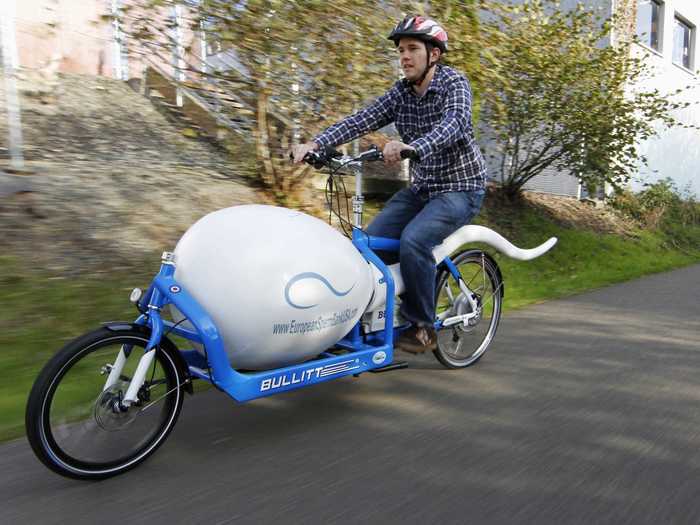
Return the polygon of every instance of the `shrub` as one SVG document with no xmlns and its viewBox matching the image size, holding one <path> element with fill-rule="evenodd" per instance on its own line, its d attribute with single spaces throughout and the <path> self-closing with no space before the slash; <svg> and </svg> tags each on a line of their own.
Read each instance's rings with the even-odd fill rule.
<svg viewBox="0 0 700 525">
<path fill-rule="evenodd" d="M 641 222 L 643 214 L 643 210 L 642 205 L 638 196 L 629 190 L 620 190 L 612 195 L 608 200 L 608 203 L 612 208 L 625 217 Z"/>
<path fill-rule="evenodd" d="M 687 189 L 682 194 L 670 177 L 651 184 L 646 184 L 644 190 L 636 194 L 627 190 L 616 193 L 608 203 L 621 214 L 637 221 L 647 229 L 659 231 L 666 239 L 668 243 L 679 249 L 685 250 L 700 251 L 700 205 L 695 198 Z"/>
</svg>

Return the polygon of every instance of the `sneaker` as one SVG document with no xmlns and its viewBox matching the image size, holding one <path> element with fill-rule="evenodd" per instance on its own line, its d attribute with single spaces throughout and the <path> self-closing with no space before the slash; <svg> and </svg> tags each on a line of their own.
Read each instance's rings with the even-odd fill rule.
<svg viewBox="0 0 700 525">
<path fill-rule="evenodd" d="M 422 327 L 412 326 L 401 333 L 399 337 L 395 343 L 395 347 L 404 351 L 415 354 L 431 351 L 437 349 L 436 338 L 436 333 L 434 329 L 430 327 Z"/>
</svg>

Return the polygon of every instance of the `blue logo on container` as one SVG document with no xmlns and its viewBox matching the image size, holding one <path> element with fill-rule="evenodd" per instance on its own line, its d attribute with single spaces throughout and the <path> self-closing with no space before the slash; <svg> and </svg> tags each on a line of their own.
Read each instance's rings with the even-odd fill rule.
<svg viewBox="0 0 700 525">
<path fill-rule="evenodd" d="M 354 287 L 354 283 L 346 292 L 341 292 L 335 289 L 325 277 L 317 273 L 311 272 L 304 272 L 293 277 L 287 284 L 285 288 L 285 298 L 288 304 L 293 307 L 299 309 L 308 309 L 319 305 L 317 304 L 319 303 L 306 306 L 295 304 L 291 299 L 289 295 L 292 286 L 299 281 L 306 279 L 314 279 L 322 282 L 336 297 L 345 297 Z"/>
</svg>

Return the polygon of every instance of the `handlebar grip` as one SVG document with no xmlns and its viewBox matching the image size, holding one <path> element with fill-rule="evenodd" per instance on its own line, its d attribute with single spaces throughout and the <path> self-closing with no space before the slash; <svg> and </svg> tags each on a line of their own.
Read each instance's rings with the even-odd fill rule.
<svg viewBox="0 0 700 525">
<path fill-rule="evenodd" d="M 411 149 L 405 149 L 400 152 L 400 157 L 403 159 L 408 159 L 418 161 L 419 157 L 416 151 Z"/>
</svg>

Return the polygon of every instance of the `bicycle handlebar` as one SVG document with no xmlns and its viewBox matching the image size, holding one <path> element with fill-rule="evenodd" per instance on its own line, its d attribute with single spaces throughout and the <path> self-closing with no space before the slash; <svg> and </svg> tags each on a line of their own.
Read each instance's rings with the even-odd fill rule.
<svg viewBox="0 0 700 525">
<path fill-rule="evenodd" d="M 317 169 L 334 165 L 338 167 L 353 163 L 382 161 L 384 158 L 382 151 L 375 145 L 371 145 L 367 150 L 354 157 L 346 156 L 331 147 L 323 147 L 316 151 L 308 152 L 302 160 Z M 405 149 L 400 152 L 401 159 L 405 159 L 418 160 L 418 156 L 415 150 Z M 290 152 L 290 159 L 294 157 Z"/>
</svg>

